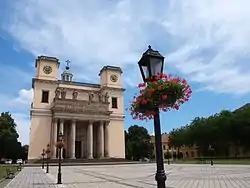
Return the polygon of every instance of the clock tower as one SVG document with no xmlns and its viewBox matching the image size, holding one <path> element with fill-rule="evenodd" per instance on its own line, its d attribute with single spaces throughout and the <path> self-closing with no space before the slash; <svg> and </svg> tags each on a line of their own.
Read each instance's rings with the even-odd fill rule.
<svg viewBox="0 0 250 188">
<path fill-rule="evenodd" d="M 110 66 L 104 66 L 101 70 L 99 74 L 101 83 L 101 87 L 107 87 L 119 89 L 122 89 L 122 76 L 121 78 L 122 71 L 120 67 Z"/>
<path fill-rule="evenodd" d="M 58 59 L 54 57 L 42 56 L 38 56 L 38 58 L 36 60 L 36 79 L 51 80 L 52 80 L 56 81 L 58 78 L 58 74 L 59 64 L 60 64 Z"/>
</svg>

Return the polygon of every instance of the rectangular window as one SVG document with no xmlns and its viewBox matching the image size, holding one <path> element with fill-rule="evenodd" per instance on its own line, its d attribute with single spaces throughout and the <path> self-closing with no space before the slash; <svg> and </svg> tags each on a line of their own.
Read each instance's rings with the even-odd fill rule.
<svg viewBox="0 0 250 188">
<path fill-rule="evenodd" d="M 117 109 L 118 108 L 117 99 L 116 97 L 112 97 L 112 108 L 116 108 Z"/>
<path fill-rule="evenodd" d="M 163 150 L 166 150 L 166 145 L 163 145 Z"/>
<path fill-rule="evenodd" d="M 48 103 L 49 101 L 49 91 L 42 91 L 42 101 L 40 102 L 44 103 Z"/>
</svg>

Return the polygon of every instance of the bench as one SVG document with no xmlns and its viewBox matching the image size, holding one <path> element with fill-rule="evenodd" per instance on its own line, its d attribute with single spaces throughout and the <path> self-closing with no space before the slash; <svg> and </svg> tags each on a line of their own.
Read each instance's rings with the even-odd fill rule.
<svg viewBox="0 0 250 188">
<path fill-rule="evenodd" d="M 8 168 L 6 170 L 6 175 L 7 173 L 6 179 L 13 179 L 15 177 L 15 173 Z"/>
<path fill-rule="evenodd" d="M 22 165 L 20 163 L 17 167 L 17 171 L 21 171 L 22 169 Z"/>
</svg>

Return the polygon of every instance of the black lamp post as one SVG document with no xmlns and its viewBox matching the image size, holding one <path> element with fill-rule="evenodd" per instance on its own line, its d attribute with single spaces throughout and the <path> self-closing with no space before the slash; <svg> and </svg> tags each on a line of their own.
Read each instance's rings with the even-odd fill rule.
<svg viewBox="0 0 250 188">
<path fill-rule="evenodd" d="M 46 173 L 49 173 L 49 163 L 50 151 L 51 153 L 50 149 L 50 145 L 48 144 L 47 144 L 46 155 L 47 159 L 46 160 Z"/>
<path fill-rule="evenodd" d="M 210 163 L 212 167 L 214 163 L 213 160 L 213 155 L 214 149 L 210 143 L 208 149 L 208 150 L 210 154 L 211 160 L 210 158 Z"/>
<path fill-rule="evenodd" d="M 58 152 L 59 157 L 58 166 L 58 171 L 57 180 L 57 184 L 62 184 L 62 180 L 61 167 L 61 155 L 62 149 L 64 145 L 63 140 L 63 134 L 60 132 L 59 131 L 58 137 L 57 148 L 59 149 Z"/>
<path fill-rule="evenodd" d="M 45 154 L 45 149 L 43 149 L 41 154 L 42 156 L 42 169 L 44 169 L 44 157 L 46 153 Z"/>
<path fill-rule="evenodd" d="M 163 73 L 164 57 L 157 51 L 152 49 L 150 45 L 149 45 L 147 51 L 143 53 L 143 54 L 141 58 L 138 62 L 142 77 L 145 83 L 149 80 L 146 78 L 150 78 L 152 80 L 154 80 L 158 73 Z M 157 182 L 157 188 L 166 188 L 165 182 L 167 178 L 164 170 L 163 155 L 162 146 L 161 129 L 159 113 L 159 109 L 157 105 L 154 108 L 155 113 L 154 118 L 154 123 L 155 141 L 156 155 L 157 169 L 155 177 L 155 179 Z"/>
</svg>

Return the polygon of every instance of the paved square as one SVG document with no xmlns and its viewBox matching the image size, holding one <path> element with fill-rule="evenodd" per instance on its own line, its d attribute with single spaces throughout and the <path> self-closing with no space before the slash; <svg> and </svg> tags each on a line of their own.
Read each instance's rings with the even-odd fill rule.
<svg viewBox="0 0 250 188">
<path fill-rule="evenodd" d="M 24 169 L 18 175 L 6 188 L 36 188 L 41 187 L 45 188 L 49 187 L 54 188 L 58 187 L 65 188 L 155 188 L 156 184 L 154 179 L 155 171 L 155 164 L 143 164 L 134 165 L 114 165 L 92 166 L 62 166 L 63 177 L 63 185 L 56 185 L 57 167 L 50 167 L 50 174 L 46 174 L 39 168 L 34 168 L 28 167 Z M 250 166 L 236 165 L 215 165 L 213 168 L 208 165 L 188 165 L 166 165 L 166 170 L 168 174 L 167 187 L 174 188 L 250 188 Z"/>
</svg>

